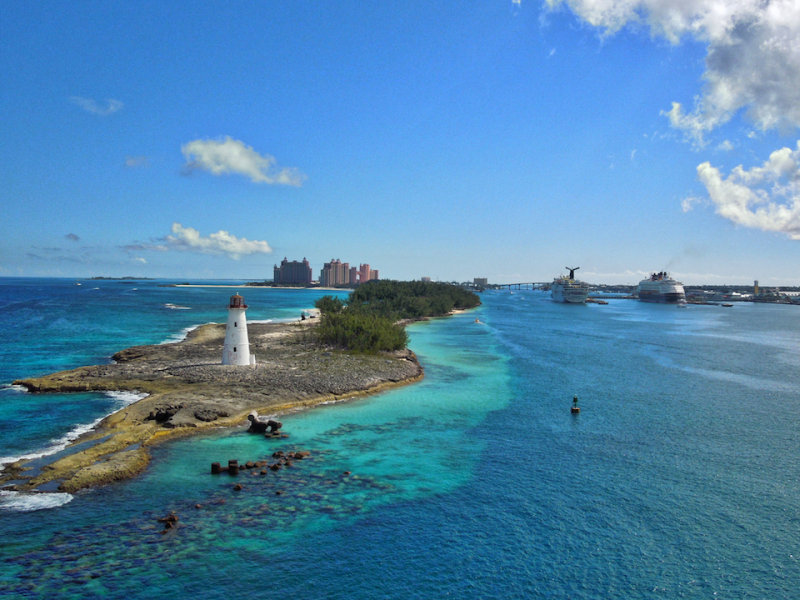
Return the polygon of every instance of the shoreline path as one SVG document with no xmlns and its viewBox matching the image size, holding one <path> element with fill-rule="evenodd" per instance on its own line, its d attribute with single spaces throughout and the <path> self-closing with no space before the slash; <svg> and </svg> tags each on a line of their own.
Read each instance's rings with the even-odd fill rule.
<svg viewBox="0 0 800 600">
<path fill-rule="evenodd" d="M 191 331 L 185 340 L 169 344 L 132 347 L 114 354 L 112 364 L 89 366 L 14 382 L 36 392 L 134 391 L 148 395 L 103 419 L 94 429 L 73 441 L 66 450 L 46 459 L 21 460 L 4 466 L 0 474 L 0 483 L 18 491 L 36 491 L 45 485 L 50 492 L 56 484 L 59 491 L 70 492 L 132 477 L 146 468 L 150 458 L 148 447 L 161 441 L 215 427 L 232 427 L 247 424 L 246 416 L 254 410 L 267 415 L 276 415 L 297 409 L 371 393 L 420 380 L 425 372 L 411 350 L 375 355 L 362 355 L 324 348 L 313 341 L 310 329 L 316 325 L 313 320 L 286 323 L 249 323 L 248 328 L 251 350 L 257 360 L 256 366 L 220 365 L 225 332 L 224 324 L 208 324 Z"/>
</svg>

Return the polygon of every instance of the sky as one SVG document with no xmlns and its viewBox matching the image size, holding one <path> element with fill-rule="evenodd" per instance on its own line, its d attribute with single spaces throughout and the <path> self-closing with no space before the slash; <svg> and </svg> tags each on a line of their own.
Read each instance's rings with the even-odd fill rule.
<svg viewBox="0 0 800 600">
<path fill-rule="evenodd" d="M 551 280 L 573 265 L 588 283 L 636 283 L 650 272 L 666 270 L 686 284 L 800 285 L 800 0 L 447 0 L 397 3 L 352 1 L 242 2 L 6 2 L 0 24 L 0 276 L 133 276 L 180 279 L 270 279 L 276 262 L 308 258 L 317 278 L 323 263 L 336 258 L 354 265 L 369 263 L 383 278 L 469 281 L 485 276 L 492 284 Z"/>
</svg>

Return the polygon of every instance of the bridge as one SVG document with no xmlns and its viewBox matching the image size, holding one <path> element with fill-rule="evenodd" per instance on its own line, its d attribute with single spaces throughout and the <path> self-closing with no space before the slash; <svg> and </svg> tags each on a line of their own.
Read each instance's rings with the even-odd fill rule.
<svg viewBox="0 0 800 600">
<path fill-rule="evenodd" d="M 517 283 L 495 284 L 492 287 L 503 289 L 518 289 L 516 290 L 525 289 L 546 289 L 552 284 L 551 280 L 550 282 L 523 282 Z"/>
</svg>

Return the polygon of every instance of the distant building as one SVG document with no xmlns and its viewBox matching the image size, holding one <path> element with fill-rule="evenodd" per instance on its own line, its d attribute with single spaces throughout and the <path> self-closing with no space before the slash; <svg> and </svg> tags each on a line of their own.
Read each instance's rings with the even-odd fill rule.
<svg viewBox="0 0 800 600">
<path fill-rule="evenodd" d="M 349 263 L 342 262 L 338 259 L 333 259 L 329 262 L 324 264 L 320 274 L 319 280 L 321 285 L 325 286 L 354 285 L 372 280 L 379 279 L 379 271 L 371 269 L 369 264 L 361 264 L 359 268 L 351 267 Z"/>
<path fill-rule="evenodd" d="M 378 270 L 372 270 L 369 264 L 361 264 L 358 271 L 358 283 L 364 283 L 371 280 L 375 280 L 379 279 L 379 274 Z"/>
<path fill-rule="evenodd" d="M 338 259 L 333 259 L 329 262 L 324 264 L 320 274 L 319 280 L 321 285 L 326 286 L 350 285 L 350 270 L 349 263 L 343 263 Z"/>
<path fill-rule="evenodd" d="M 273 282 L 281 284 L 298 284 L 307 285 L 311 283 L 312 279 L 312 270 L 308 261 L 305 257 L 302 262 L 298 261 L 289 261 L 285 257 L 280 265 L 274 265 L 274 271 Z"/>
<path fill-rule="evenodd" d="M 475 278 L 473 280 L 473 284 L 476 286 L 488 287 L 488 278 Z"/>
<path fill-rule="evenodd" d="M 421 277 L 421 281 L 424 282 L 431 282 L 431 277 L 426 276 L 422 276 L 424 277 Z"/>
</svg>

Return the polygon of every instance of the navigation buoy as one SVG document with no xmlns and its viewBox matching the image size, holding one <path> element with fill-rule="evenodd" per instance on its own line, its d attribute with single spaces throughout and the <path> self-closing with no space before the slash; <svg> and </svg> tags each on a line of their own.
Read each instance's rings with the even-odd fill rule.
<svg viewBox="0 0 800 600">
<path fill-rule="evenodd" d="M 573 405 L 571 408 L 571 414 L 576 414 L 580 413 L 580 409 L 577 404 L 578 404 L 578 397 L 574 395 L 573 400 Z"/>
</svg>

